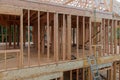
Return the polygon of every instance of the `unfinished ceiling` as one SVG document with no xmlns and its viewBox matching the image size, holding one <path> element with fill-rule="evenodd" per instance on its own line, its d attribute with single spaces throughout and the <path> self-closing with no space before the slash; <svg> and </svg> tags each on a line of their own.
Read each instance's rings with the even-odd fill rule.
<svg viewBox="0 0 120 80">
<path fill-rule="evenodd" d="M 44 3 L 56 5 L 60 5 L 69 7 L 78 8 L 88 9 L 91 10 L 96 9 L 98 11 L 110 12 L 114 12 L 118 14 L 119 16 L 120 14 L 120 9 L 119 11 L 120 8 L 119 3 L 120 5 L 119 0 L 25 0 L 27 1 L 38 2 L 42 3 L 40 2 Z"/>
<path fill-rule="evenodd" d="M 97 10 L 104 11 L 110 11 L 111 7 L 109 6 L 112 6 L 112 0 L 34 0 L 34 1 L 41 1 L 43 2 L 55 4 L 63 5 L 67 5 L 68 6 L 81 8 L 92 9 L 96 8 Z M 31 0 L 28 1 L 33 1 Z"/>
</svg>

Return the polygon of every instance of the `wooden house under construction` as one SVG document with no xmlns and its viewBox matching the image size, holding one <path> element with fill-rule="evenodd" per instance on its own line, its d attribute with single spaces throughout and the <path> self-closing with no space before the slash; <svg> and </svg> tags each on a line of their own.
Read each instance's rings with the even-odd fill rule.
<svg viewBox="0 0 120 80">
<path fill-rule="evenodd" d="M 99 71 L 100 76 L 102 80 L 120 80 L 120 8 L 120 3 L 115 0 L 0 0 L 0 80 L 93 80 L 94 76 L 93 76 L 91 71 L 92 67 L 89 63 L 88 57 L 94 55 L 97 67 L 97 71 Z"/>
</svg>

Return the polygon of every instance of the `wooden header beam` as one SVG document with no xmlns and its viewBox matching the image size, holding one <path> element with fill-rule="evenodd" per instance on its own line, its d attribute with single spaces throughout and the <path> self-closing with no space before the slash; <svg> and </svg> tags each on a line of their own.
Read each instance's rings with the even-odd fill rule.
<svg viewBox="0 0 120 80">
<path fill-rule="evenodd" d="M 17 15 L 21 15 L 21 9 L 17 7 L 10 5 L 1 5 L 0 3 L 0 14 L 4 14 Z"/>
</svg>

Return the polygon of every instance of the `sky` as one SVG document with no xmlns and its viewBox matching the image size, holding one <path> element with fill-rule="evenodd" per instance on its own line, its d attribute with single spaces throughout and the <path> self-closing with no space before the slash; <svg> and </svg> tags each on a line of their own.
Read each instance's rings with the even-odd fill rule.
<svg viewBox="0 0 120 80">
<path fill-rule="evenodd" d="M 120 2 L 120 0 L 116 0 L 119 2 Z"/>
</svg>

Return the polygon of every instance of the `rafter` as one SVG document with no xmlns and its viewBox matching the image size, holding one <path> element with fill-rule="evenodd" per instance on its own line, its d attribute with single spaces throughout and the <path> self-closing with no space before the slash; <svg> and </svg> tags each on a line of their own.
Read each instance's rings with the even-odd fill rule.
<svg viewBox="0 0 120 80">
<path fill-rule="evenodd" d="M 65 2 L 65 5 L 73 1 L 75 0 L 68 0 L 69 1 Z"/>
</svg>

